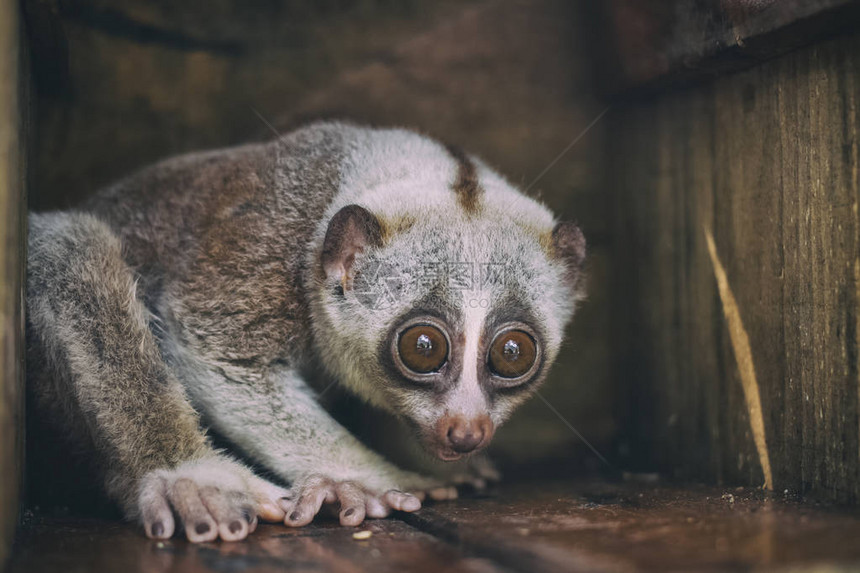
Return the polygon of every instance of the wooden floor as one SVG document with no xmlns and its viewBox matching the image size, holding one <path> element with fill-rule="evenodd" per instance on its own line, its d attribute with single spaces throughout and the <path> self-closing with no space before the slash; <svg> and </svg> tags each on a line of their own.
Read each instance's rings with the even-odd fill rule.
<svg viewBox="0 0 860 573">
<path fill-rule="evenodd" d="M 627 482 L 618 484 L 578 482 L 511 485 L 489 496 L 467 498 L 426 507 L 416 514 L 369 522 L 356 529 L 342 528 L 330 521 L 299 529 L 264 524 L 245 542 L 192 545 L 179 538 L 166 542 L 148 541 L 135 526 L 107 521 L 66 518 L 33 518 L 21 531 L 10 566 L 11 573 L 66 572 L 183 572 L 256 573 L 280 571 L 390 572 L 403 571 L 501 572 L 506 571 L 839 571 L 860 570 L 860 515 L 747 489 L 683 488 Z M 356 540 L 352 534 L 366 530 L 373 534 L 366 540 Z"/>
</svg>

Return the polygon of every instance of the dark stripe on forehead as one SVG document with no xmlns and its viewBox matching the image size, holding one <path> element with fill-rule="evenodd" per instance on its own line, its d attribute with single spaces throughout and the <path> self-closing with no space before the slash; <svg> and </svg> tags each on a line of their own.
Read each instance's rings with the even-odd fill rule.
<svg viewBox="0 0 860 573">
<path fill-rule="evenodd" d="M 475 165 L 463 151 L 458 147 L 451 145 L 447 145 L 447 150 L 451 154 L 458 164 L 458 173 L 452 189 L 457 194 L 459 203 L 466 213 L 470 215 L 477 213 L 480 199 L 483 191 L 478 182 L 477 171 Z"/>
</svg>

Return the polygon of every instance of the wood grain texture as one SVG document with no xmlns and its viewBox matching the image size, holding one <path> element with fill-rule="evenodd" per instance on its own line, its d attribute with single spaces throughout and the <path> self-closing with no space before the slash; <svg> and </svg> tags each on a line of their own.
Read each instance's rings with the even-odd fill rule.
<svg viewBox="0 0 860 573">
<path fill-rule="evenodd" d="M 24 185 L 23 123 L 21 111 L 26 107 L 19 101 L 24 94 L 21 67 L 17 3 L 11 0 L 0 0 L 0 570 L 6 560 L 18 520 L 19 490 L 22 473 L 23 415 L 23 318 L 24 212 L 25 208 Z"/>
<path fill-rule="evenodd" d="M 860 16 L 860 3 L 855 0 L 695 0 L 683 2 L 667 2 L 659 0 L 611 0 L 605 4 L 605 21 L 609 31 L 605 56 L 607 64 L 601 74 L 603 87 L 610 93 L 633 89 L 652 89 L 697 79 L 709 78 L 755 65 L 773 57 L 855 27 L 855 23 Z"/>
<path fill-rule="evenodd" d="M 180 538 L 162 542 L 147 539 L 132 525 L 76 518 L 35 518 L 24 526 L 9 573 L 53 572 L 80 573 L 120 571 L 126 573 L 268 573 L 278 571 L 308 571 L 343 573 L 403 571 L 468 573 L 605 572 L 854 571 L 860 564 L 860 520 L 856 514 L 788 500 L 749 488 L 694 487 L 681 489 L 663 484 L 620 483 L 542 480 L 506 486 L 491 497 L 467 498 L 431 505 L 414 514 L 399 514 L 388 520 L 373 520 L 357 528 L 342 528 L 332 520 L 319 519 L 305 528 L 293 529 L 278 525 L 263 525 L 244 542 L 191 544 Z M 360 529 L 373 532 L 367 540 L 356 540 L 352 534 Z"/>
<path fill-rule="evenodd" d="M 682 91 L 667 93 L 617 109 L 611 120 L 609 184 L 615 204 L 617 265 L 625 271 L 614 289 L 617 306 L 615 329 L 621 352 L 618 373 L 629 389 L 625 448 L 632 460 L 682 476 L 758 485 L 764 482 L 739 373 L 703 231 L 710 228 L 749 341 L 760 394 L 774 487 L 851 503 L 860 500 L 860 430 L 858 412 L 858 308 L 860 281 L 858 202 L 858 138 L 860 134 L 860 37 L 855 35 L 808 47 L 750 70 Z"/>
<path fill-rule="evenodd" d="M 465 551 L 520 573 L 578 571 L 600 572 L 733 571 L 816 571 L 828 564 L 836 570 L 850 570 L 860 564 L 860 550 L 854 540 L 860 527 L 857 515 L 795 502 L 751 488 L 677 487 L 655 484 L 541 480 L 506 488 L 492 499 L 461 499 L 402 516 L 407 523 L 455 543 Z"/>
<path fill-rule="evenodd" d="M 263 525 L 245 541 L 233 543 L 208 543 L 195 545 L 179 538 L 161 542 L 146 539 L 134 526 L 95 520 L 67 519 L 51 519 L 25 528 L 10 568 L 10 573 L 61 571 L 65 573 L 123 572 L 160 573 L 164 572 L 203 573 L 229 572 L 242 573 L 270 573 L 284 571 L 308 571 L 342 573 L 411 571 L 433 573 L 444 571 L 455 573 L 500 573 L 503 569 L 483 559 L 468 556 L 438 539 L 396 520 L 373 521 L 358 528 L 344 528 L 333 522 L 296 529 L 278 525 Z M 355 540 L 352 535 L 359 530 L 372 532 L 367 540 Z"/>
</svg>

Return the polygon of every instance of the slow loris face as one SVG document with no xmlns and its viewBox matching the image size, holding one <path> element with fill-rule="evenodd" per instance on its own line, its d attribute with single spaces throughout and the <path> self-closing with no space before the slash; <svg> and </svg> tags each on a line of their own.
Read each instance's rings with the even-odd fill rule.
<svg viewBox="0 0 860 573">
<path fill-rule="evenodd" d="M 362 246 L 346 257 L 350 265 L 328 273 L 322 296 L 326 312 L 328 344 L 337 360 L 332 368 L 356 394 L 408 421 L 429 454 L 450 462 L 488 445 L 495 431 L 543 380 L 562 342 L 563 330 L 578 299 L 579 269 L 584 253 L 584 240 L 576 227 L 561 225 L 541 233 L 505 218 L 459 221 L 431 216 L 384 233 L 385 223 L 369 215 L 370 231 L 363 237 L 358 223 L 348 244 Z"/>
</svg>

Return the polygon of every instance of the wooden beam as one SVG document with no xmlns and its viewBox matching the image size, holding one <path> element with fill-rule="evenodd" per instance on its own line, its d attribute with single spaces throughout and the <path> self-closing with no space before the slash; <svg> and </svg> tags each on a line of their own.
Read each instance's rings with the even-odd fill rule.
<svg viewBox="0 0 860 573">
<path fill-rule="evenodd" d="M 599 74 L 608 93 L 648 90 L 704 78 L 711 78 L 722 73 L 746 68 L 778 55 L 847 30 L 856 30 L 860 21 L 860 3 L 856 0 L 696 0 L 688 2 L 667 2 L 660 0 L 611 0 L 607 3 L 605 17 L 609 32 L 603 71 Z"/>
<path fill-rule="evenodd" d="M 23 300 L 24 231 L 25 211 L 21 108 L 21 57 L 19 39 L 18 3 L 13 0 L 0 0 L 0 568 L 8 556 L 18 519 L 18 503 L 22 468 L 23 418 L 23 351 L 24 329 Z"/>
</svg>

